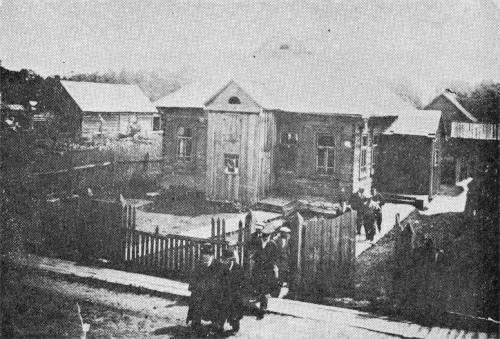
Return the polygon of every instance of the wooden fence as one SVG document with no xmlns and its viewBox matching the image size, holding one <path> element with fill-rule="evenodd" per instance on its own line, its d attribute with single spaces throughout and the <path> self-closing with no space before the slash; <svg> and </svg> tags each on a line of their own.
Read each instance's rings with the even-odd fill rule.
<svg viewBox="0 0 500 339">
<path fill-rule="evenodd" d="M 297 257 L 297 277 L 299 285 L 307 292 L 318 293 L 327 293 L 339 289 L 353 289 L 354 274 L 356 235 L 356 211 L 349 211 L 333 219 L 314 218 L 304 222 L 299 221 L 297 234 L 299 235 Z"/>
<path fill-rule="evenodd" d="M 47 200 L 42 209 L 42 244 L 38 248 L 62 258 L 74 260 L 93 261 L 97 260 L 106 263 L 115 268 L 156 275 L 182 278 L 188 276 L 199 259 L 202 244 L 209 243 L 213 245 L 216 258 L 220 258 L 223 249 L 228 248 L 230 238 L 236 238 L 233 245 L 238 254 L 239 262 L 243 264 L 244 258 L 244 243 L 249 233 L 249 227 L 244 227 L 241 221 L 239 227 L 226 238 L 225 219 L 212 220 L 212 235 L 209 239 L 178 235 L 164 235 L 157 233 L 150 233 L 137 230 L 135 224 L 136 210 L 134 206 L 127 205 L 122 196 L 115 201 L 94 199 L 91 194 L 79 197 L 75 195 Z"/>
</svg>

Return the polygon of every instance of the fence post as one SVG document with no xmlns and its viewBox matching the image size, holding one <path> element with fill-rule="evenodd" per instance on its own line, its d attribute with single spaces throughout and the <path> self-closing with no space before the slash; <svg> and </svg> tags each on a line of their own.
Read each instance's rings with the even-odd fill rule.
<svg viewBox="0 0 500 339">
<path fill-rule="evenodd" d="M 215 237 L 215 221 L 214 217 L 212 217 L 211 222 L 211 238 L 214 239 Z"/>
<path fill-rule="evenodd" d="M 303 250 L 302 245 L 303 247 L 303 235 L 304 229 L 303 225 L 304 221 L 303 217 L 301 216 L 299 212 L 297 212 L 297 224 L 298 222 L 297 229 L 297 265 L 295 282 L 296 286 L 300 286 L 302 281 L 302 260 Z"/>
<path fill-rule="evenodd" d="M 243 226 L 243 222 L 240 220 L 238 224 L 238 246 L 237 244 L 238 253 L 240 264 L 241 265 L 243 266 L 244 260 L 244 253 L 243 234 L 244 230 Z"/>
</svg>

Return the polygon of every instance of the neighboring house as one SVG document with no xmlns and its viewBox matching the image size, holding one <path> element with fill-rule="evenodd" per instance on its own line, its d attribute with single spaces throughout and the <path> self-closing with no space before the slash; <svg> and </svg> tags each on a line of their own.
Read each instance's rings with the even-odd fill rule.
<svg viewBox="0 0 500 339">
<path fill-rule="evenodd" d="M 417 111 L 380 84 L 350 75 L 336 77 L 331 73 L 311 69 L 294 54 L 290 56 L 292 62 L 301 64 L 300 69 L 279 60 L 267 69 L 249 70 L 222 85 L 213 82 L 211 86 L 184 88 L 154 103 L 165 116 L 164 154 L 172 174 L 166 178 L 203 189 L 210 200 L 225 201 L 256 202 L 270 195 L 278 195 L 294 198 L 308 196 L 321 196 L 337 201 L 343 188 L 346 192 L 352 192 L 361 187 L 370 190 L 374 173 L 373 166 L 379 135 L 401 114 Z"/>
<path fill-rule="evenodd" d="M 457 159 L 455 169 L 456 180 L 459 181 L 469 177 L 475 177 L 478 171 L 483 171 L 487 163 L 497 162 L 499 141 L 499 125 L 491 123 L 479 123 L 457 122 L 452 122 L 450 137 L 448 144 L 449 151 Z"/>
<path fill-rule="evenodd" d="M 130 135 L 136 133 L 147 138 L 156 138 L 162 135 L 161 117 L 156 108 L 136 85 L 65 81 L 61 81 L 61 88 L 58 102 L 59 108 L 63 114 L 70 122 L 70 129 L 73 134 L 92 139 L 97 136 L 105 136 L 111 138 Z"/>
<path fill-rule="evenodd" d="M 443 183 L 452 184 L 461 179 L 456 170 L 458 167 L 465 168 L 471 165 L 471 160 L 466 155 L 457 156 L 453 154 L 450 147 L 451 127 L 453 122 L 477 122 L 477 119 L 460 104 L 455 93 L 447 90 L 435 98 L 423 109 L 428 110 L 440 110 L 442 113 L 442 120 L 446 139 L 443 145 L 442 174 L 442 179 Z"/>
<path fill-rule="evenodd" d="M 424 110 L 400 115 L 381 136 L 378 143 L 378 152 L 375 169 L 374 184 L 380 190 L 387 193 L 413 195 L 427 195 L 430 200 L 439 191 L 441 180 L 441 150 L 444 139 L 444 129 L 441 112 L 432 110 Z"/>
</svg>

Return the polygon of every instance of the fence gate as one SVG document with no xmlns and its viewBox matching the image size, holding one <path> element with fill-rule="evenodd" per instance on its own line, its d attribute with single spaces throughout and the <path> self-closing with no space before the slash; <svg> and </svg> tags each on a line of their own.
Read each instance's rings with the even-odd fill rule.
<svg viewBox="0 0 500 339">
<path fill-rule="evenodd" d="M 353 284 L 355 257 L 356 233 L 356 211 L 349 211 L 336 218 L 332 219 L 314 218 L 305 222 L 300 226 L 302 238 L 299 245 L 302 250 L 299 254 L 298 272 L 299 272 L 300 285 L 307 291 L 324 291 L 326 292 L 337 289 L 353 289 Z"/>
</svg>

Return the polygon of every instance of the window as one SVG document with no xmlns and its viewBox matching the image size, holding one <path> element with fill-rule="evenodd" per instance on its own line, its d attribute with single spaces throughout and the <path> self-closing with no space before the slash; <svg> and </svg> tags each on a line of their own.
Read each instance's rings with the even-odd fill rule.
<svg viewBox="0 0 500 339">
<path fill-rule="evenodd" d="M 379 137 L 381 137 L 377 134 L 373 134 L 372 137 L 372 143 L 371 162 L 371 175 L 375 174 L 374 173 L 375 164 L 376 156 L 376 152 L 379 141 Z"/>
<path fill-rule="evenodd" d="M 229 98 L 228 103 L 231 104 L 241 104 L 241 102 L 239 98 L 235 96 L 233 96 Z"/>
<path fill-rule="evenodd" d="M 294 172 L 296 169 L 297 158 L 297 154 L 298 134 L 291 132 L 285 131 L 281 133 L 280 146 L 280 160 L 281 158 L 280 165 L 281 169 L 288 172 Z"/>
<path fill-rule="evenodd" d="M 367 176 L 368 164 L 367 158 L 368 154 L 368 141 L 369 143 L 368 135 L 365 134 L 361 136 L 361 146 L 359 163 L 360 165 L 360 175 L 359 173 L 360 178 Z"/>
<path fill-rule="evenodd" d="M 296 146 L 298 142 L 298 137 L 297 133 L 283 132 L 281 136 L 281 144 L 289 146 Z"/>
<path fill-rule="evenodd" d="M 224 172 L 227 174 L 238 174 L 239 170 L 239 156 L 234 154 L 224 154 Z"/>
<path fill-rule="evenodd" d="M 177 130 L 177 157 L 179 161 L 191 161 L 192 151 L 192 132 L 190 128 L 180 127 Z"/>
<path fill-rule="evenodd" d="M 334 174 L 334 166 L 335 144 L 335 140 L 334 136 L 330 135 L 319 135 L 317 139 L 317 172 L 321 174 Z"/>
<path fill-rule="evenodd" d="M 161 131 L 161 117 L 157 116 L 159 117 L 153 117 L 153 131 Z"/>
</svg>

